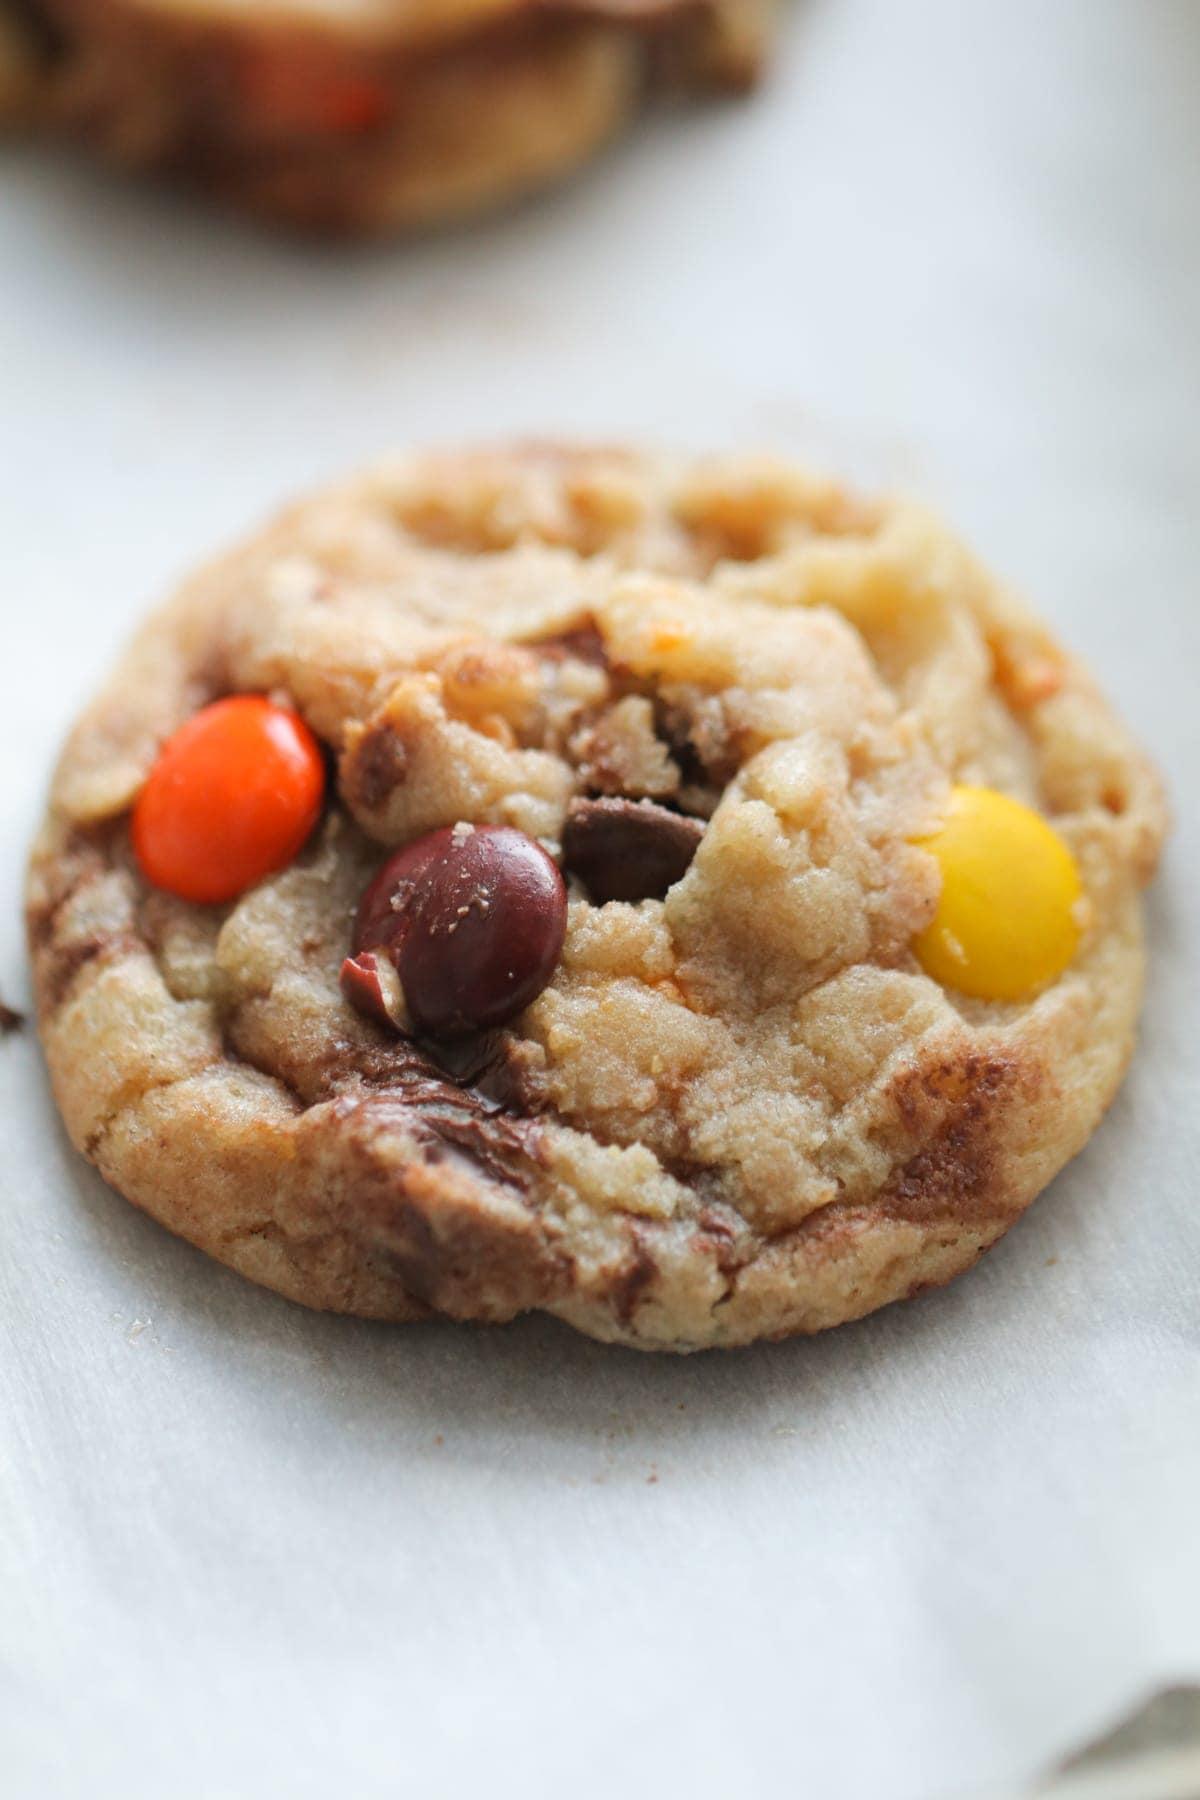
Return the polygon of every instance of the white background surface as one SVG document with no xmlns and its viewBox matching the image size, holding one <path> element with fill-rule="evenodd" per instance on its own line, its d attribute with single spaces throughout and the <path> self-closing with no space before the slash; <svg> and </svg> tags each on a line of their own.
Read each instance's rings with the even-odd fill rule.
<svg viewBox="0 0 1200 1800">
<path fill-rule="evenodd" d="M 390 445 L 532 428 L 791 450 L 931 499 L 1086 653 L 1167 766 L 1180 823 L 1150 914 L 1154 956 L 1142 1054 L 1092 1147 L 978 1271 L 949 1290 L 821 1340 L 674 1362 L 600 1349 L 551 1324 L 399 1331 L 307 1315 L 225 1273 L 124 1206 L 71 1155 L 55 1124 L 32 1034 L 0 1042 L 0 1788 L 10 1799 L 293 1796 L 769 1795 L 926 1800 L 1020 1778 L 1159 1680 L 1200 1675 L 1200 1168 L 1195 787 L 1200 768 L 1200 3 L 1148 0 L 798 0 L 773 84 L 757 101 L 657 120 L 548 202 L 453 237 L 379 251 L 315 251 L 282 244 L 35 148 L 6 152 L 0 179 L 0 993 L 21 1005 L 27 992 L 17 915 L 22 862 L 56 740 L 135 619 L 194 560 L 302 486 Z"/>
</svg>

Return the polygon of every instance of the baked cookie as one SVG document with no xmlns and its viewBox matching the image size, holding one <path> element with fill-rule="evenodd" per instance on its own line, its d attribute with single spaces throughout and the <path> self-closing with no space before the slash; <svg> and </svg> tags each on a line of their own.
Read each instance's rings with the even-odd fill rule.
<svg viewBox="0 0 1200 1800">
<path fill-rule="evenodd" d="M 243 208 L 305 227 L 366 233 L 427 224 L 512 198 L 569 171 L 623 125 L 649 87 L 740 89 L 753 83 L 764 55 L 773 0 L 336 0 L 25 0 L 0 0 L 0 113 L 79 136 L 122 164 L 176 170 Z"/>
<path fill-rule="evenodd" d="M 1096 1127 L 1130 1056 L 1142 978 L 1141 888 L 1153 873 L 1165 822 L 1158 779 L 1079 665 L 930 517 L 764 460 L 679 460 L 538 445 L 397 461 L 303 503 L 198 576 L 147 625 L 65 747 L 29 876 L 28 919 L 41 1033 L 58 1102 L 73 1141 L 131 1201 L 242 1273 L 307 1305 L 380 1317 L 500 1320 L 541 1308 L 606 1341 L 677 1350 L 822 1329 L 950 1279 L 999 1237 Z"/>
</svg>

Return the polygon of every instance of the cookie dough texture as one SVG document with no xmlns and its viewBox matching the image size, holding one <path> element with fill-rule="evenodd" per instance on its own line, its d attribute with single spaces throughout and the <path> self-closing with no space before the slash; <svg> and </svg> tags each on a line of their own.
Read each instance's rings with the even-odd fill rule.
<svg viewBox="0 0 1200 1800">
<path fill-rule="evenodd" d="M 197 577 L 146 626 L 66 746 L 31 864 L 28 917 L 42 1037 L 57 1099 L 75 1145 L 134 1203 L 249 1277 L 308 1305 L 388 1318 L 502 1319 L 540 1308 L 600 1339 L 679 1350 L 822 1329 L 953 1278 L 997 1240 L 1096 1127 L 1130 1056 L 1142 977 L 1141 888 L 1153 873 L 1165 821 L 1157 778 L 1084 672 L 933 518 L 764 460 L 659 460 L 616 451 L 535 446 L 397 461 L 301 504 Z M 390 847 L 458 819 L 516 825 L 556 851 L 569 806 L 580 794 L 650 799 L 706 822 L 695 860 L 663 899 L 595 905 L 575 890 L 561 964 L 547 989 L 508 1030 L 437 1053 L 387 1036 L 345 1005 L 337 983 L 356 899 Z M 236 689 L 286 697 L 330 749 L 332 799 L 324 823 L 298 861 L 226 908 L 199 908 L 147 889 L 130 861 L 128 811 L 160 743 L 199 705 Z M 1088 924 L 1080 954 L 1062 978 L 1029 1002 L 992 1004 L 949 993 L 920 971 L 909 946 L 937 903 L 939 871 L 916 841 L 936 826 L 952 780 L 992 785 L 1044 810 L 1079 859 Z"/>
<path fill-rule="evenodd" d="M 408 0 L 49 0 L 0 0 L 0 117 L 77 136 L 120 164 L 179 172 L 243 209 L 310 229 L 372 233 L 440 221 L 512 198 L 568 172 L 617 132 L 650 90 L 742 89 L 754 83 L 766 50 L 773 0 Z"/>
</svg>

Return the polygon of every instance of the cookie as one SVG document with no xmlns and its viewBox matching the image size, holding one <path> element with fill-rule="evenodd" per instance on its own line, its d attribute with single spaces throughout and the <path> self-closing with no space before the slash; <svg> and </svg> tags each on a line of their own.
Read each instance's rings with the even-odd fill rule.
<svg viewBox="0 0 1200 1800">
<path fill-rule="evenodd" d="M 1159 856 L 1165 809 L 1156 775 L 1077 662 L 931 517 L 765 460 L 656 458 L 614 450 L 532 445 L 396 461 L 303 503 L 195 577 L 144 629 L 66 744 L 30 869 L 28 923 L 40 1029 L 54 1090 L 73 1142 L 133 1203 L 245 1275 L 307 1305 L 391 1319 L 504 1320 L 540 1308 L 605 1341 L 677 1350 L 817 1331 L 954 1277 L 993 1244 L 1093 1132 L 1131 1054 L 1143 972 L 1141 893 Z"/>
<path fill-rule="evenodd" d="M 250 212 L 317 230 L 370 233 L 427 224 L 505 201 L 560 176 L 590 156 L 627 121 L 649 89 L 741 89 L 753 84 L 766 50 L 772 0 L 429 0 L 411 7 L 370 0 L 336 5 L 320 0 L 164 0 L 0 0 L 0 112 L 78 136 L 121 164 L 178 172 Z"/>
</svg>

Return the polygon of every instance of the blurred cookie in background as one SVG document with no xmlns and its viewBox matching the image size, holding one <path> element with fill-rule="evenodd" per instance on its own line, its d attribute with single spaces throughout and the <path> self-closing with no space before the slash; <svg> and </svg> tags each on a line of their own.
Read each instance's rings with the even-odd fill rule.
<svg viewBox="0 0 1200 1800">
<path fill-rule="evenodd" d="M 335 233 L 374 234 L 456 218 L 512 199 L 568 173 L 613 136 L 651 94 L 746 90 L 756 81 L 771 39 L 773 0 L 0 0 L 0 120 L 19 128 L 45 129 L 81 140 L 117 164 L 178 174 L 241 209 L 298 227 Z"/>
</svg>

